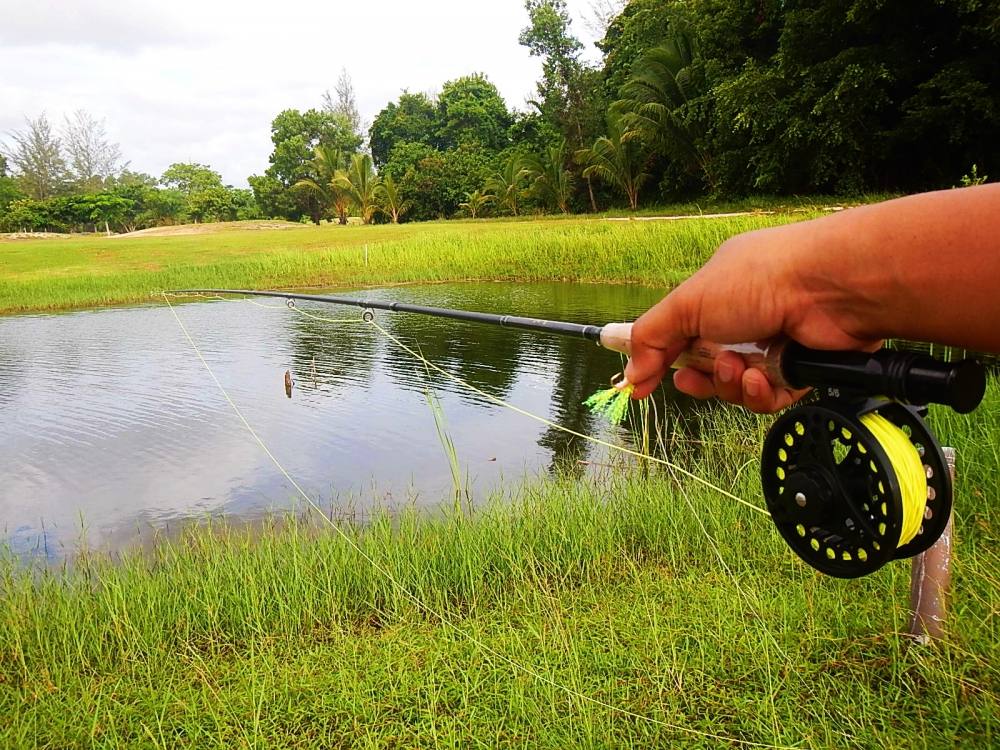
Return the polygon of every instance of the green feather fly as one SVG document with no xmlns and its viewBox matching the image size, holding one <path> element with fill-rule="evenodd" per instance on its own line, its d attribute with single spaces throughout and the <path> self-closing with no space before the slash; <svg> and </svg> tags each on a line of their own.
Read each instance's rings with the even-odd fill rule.
<svg viewBox="0 0 1000 750">
<path fill-rule="evenodd" d="M 634 387 L 631 383 L 621 388 L 613 387 L 597 392 L 583 402 L 593 413 L 603 416 L 613 424 L 620 424 L 628 414 L 629 404 Z"/>
</svg>

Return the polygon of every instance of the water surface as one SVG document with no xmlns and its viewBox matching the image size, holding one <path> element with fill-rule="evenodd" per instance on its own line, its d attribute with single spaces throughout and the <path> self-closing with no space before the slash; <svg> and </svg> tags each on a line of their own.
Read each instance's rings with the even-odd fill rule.
<svg viewBox="0 0 1000 750">
<path fill-rule="evenodd" d="M 19 555 L 59 559 L 81 544 L 114 550 L 186 521 L 220 515 L 243 519 L 301 505 L 294 491 L 241 424 L 165 305 L 0 319 L 0 517 L 2 540 Z M 302 308 L 339 321 L 337 325 L 305 318 L 275 301 L 260 300 L 266 307 L 242 301 L 181 304 L 175 308 L 229 395 L 296 481 L 324 507 L 361 513 L 373 506 L 439 505 L 452 488 L 450 469 L 426 395 L 429 388 L 438 398 L 472 496 L 483 497 L 493 488 L 595 456 L 587 443 L 505 409 L 424 367 L 367 325 L 355 323 L 361 311 L 301 302 Z M 377 313 L 378 322 L 433 362 L 486 391 L 583 433 L 609 433 L 579 403 L 621 369 L 621 358 L 589 342 L 405 314 Z M 632 319 L 659 298 L 664 290 L 602 285 L 475 283 L 368 290 L 357 296 L 594 323 Z M 294 381 L 290 399 L 284 390 L 286 369 Z"/>
</svg>

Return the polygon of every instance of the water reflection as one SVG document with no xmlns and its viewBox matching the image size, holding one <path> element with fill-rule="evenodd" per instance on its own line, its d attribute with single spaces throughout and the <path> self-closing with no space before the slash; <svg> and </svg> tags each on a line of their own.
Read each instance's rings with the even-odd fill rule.
<svg viewBox="0 0 1000 750">
<path fill-rule="evenodd" d="M 59 558 L 81 541 L 97 546 L 115 547 L 181 522 L 221 514 L 246 518 L 297 505 L 295 493 L 238 421 L 166 307 L 146 307 L 48 316 L 24 316 L 0 320 L 0 513 L 3 540 L 17 552 Z M 362 512 L 374 502 L 438 505 L 451 485 L 450 472 L 424 394 L 429 387 L 437 396 L 473 493 L 480 497 L 499 482 L 568 466 L 577 472 L 593 453 L 588 444 L 505 409 L 426 368 L 367 325 L 357 323 L 359 310 L 302 303 L 306 312 L 334 319 L 336 324 L 244 302 L 205 302 L 175 308 L 222 384 L 267 445 L 311 496 L 325 505 L 349 504 Z M 620 368 L 620 358 L 587 342 L 410 315 L 379 313 L 378 322 L 435 363 L 481 389 L 581 432 L 614 436 L 579 403 Z M 629 319 L 660 298 L 656 290 L 564 284 L 452 284 L 364 292 L 367 297 L 588 322 Z M 284 381 L 286 370 L 292 383 L 290 399 Z"/>
</svg>

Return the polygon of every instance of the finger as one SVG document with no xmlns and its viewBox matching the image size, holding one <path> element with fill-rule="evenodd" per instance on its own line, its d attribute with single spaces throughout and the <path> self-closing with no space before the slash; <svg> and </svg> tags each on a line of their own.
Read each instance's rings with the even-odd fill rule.
<svg viewBox="0 0 1000 750">
<path fill-rule="evenodd" d="M 632 399 L 641 399 L 646 397 L 652 393 L 659 385 L 669 368 L 665 366 L 657 370 L 649 377 L 637 383 L 633 383 Z"/>
<path fill-rule="evenodd" d="M 636 385 L 643 384 L 648 380 L 655 377 L 658 384 L 680 353 L 687 346 L 687 339 L 679 340 L 664 348 L 652 347 L 646 344 L 640 339 L 636 339 L 633 331 L 632 352 L 624 371 L 625 378 Z"/>
<path fill-rule="evenodd" d="M 716 359 L 713 370 L 715 387 L 718 397 L 731 403 L 742 404 L 744 399 L 742 378 L 746 369 L 746 364 L 742 357 L 734 352 L 723 351 Z"/>
<path fill-rule="evenodd" d="M 793 400 L 791 392 L 784 388 L 775 389 L 760 370 L 750 369 L 743 374 L 742 381 L 742 403 L 752 411 L 759 413 L 773 413 L 782 409 L 789 405 Z"/>
<path fill-rule="evenodd" d="M 713 398 L 716 394 L 715 384 L 708 375 L 692 368 L 680 368 L 673 376 L 675 386 L 682 392 L 695 398 L 702 399 Z"/>
</svg>

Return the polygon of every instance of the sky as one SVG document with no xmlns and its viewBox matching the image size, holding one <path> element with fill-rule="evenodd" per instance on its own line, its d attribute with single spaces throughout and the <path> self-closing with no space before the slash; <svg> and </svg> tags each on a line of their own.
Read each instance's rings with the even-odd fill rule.
<svg viewBox="0 0 1000 750">
<path fill-rule="evenodd" d="M 0 0 L 0 142 L 10 143 L 10 131 L 24 129 L 24 118 L 45 113 L 55 126 L 79 108 L 104 121 L 111 140 L 119 143 L 130 169 L 158 176 L 173 162 L 198 162 L 215 168 L 227 184 L 245 188 L 248 175 L 262 173 L 269 163 L 271 119 L 283 109 L 321 107 L 323 91 L 332 91 L 343 67 L 351 75 L 361 116 L 367 123 L 404 89 L 436 93 L 444 82 L 474 72 L 486 73 L 512 108 L 525 109 L 541 70 L 540 61 L 517 43 L 519 33 L 528 22 L 523 0 L 302 0 L 280 3 L 255 0 L 173 0 L 168 3 L 139 0 Z M 574 19 L 572 30 L 585 44 L 587 59 L 599 59 L 587 21 L 592 20 L 591 0 L 567 0 Z"/>
</svg>

